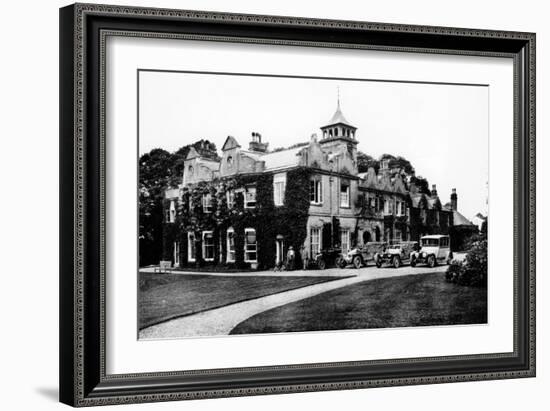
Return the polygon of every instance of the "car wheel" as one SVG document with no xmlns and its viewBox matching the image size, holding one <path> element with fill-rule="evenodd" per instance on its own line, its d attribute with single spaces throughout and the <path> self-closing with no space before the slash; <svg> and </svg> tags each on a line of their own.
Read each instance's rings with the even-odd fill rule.
<svg viewBox="0 0 550 411">
<path fill-rule="evenodd" d="M 375 260 L 375 264 L 377 268 L 381 268 L 382 264 L 382 261 L 380 257 L 376 257 Z"/>
<path fill-rule="evenodd" d="M 411 257 L 411 259 L 410 263 L 411 267 L 415 267 L 416 265 L 416 259 L 415 257 Z"/>
<path fill-rule="evenodd" d="M 340 268 L 342 269 L 346 267 L 346 263 L 344 258 L 340 256 L 336 258 L 335 263 L 336 267 Z"/>
<path fill-rule="evenodd" d="M 326 263 L 324 259 L 322 258 L 320 258 L 317 263 L 318 267 L 320 270 L 324 270 L 326 267 Z"/>
<path fill-rule="evenodd" d="M 359 256 L 355 256 L 352 262 L 355 268 L 357 269 L 361 268 L 362 264 L 361 257 Z"/>
<path fill-rule="evenodd" d="M 431 268 L 435 267 L 436 263 L 436 261 L 435 256 L 431 255 L 430 255 L 427 260 L 428 266 Z"/>
<path fill-rule="evenodd" d="M 392 264 L 394 268 L 399 268 L 401 264 L 400 258 L 398 256 L 394 256 L 392 260 Z"/>
</svg>

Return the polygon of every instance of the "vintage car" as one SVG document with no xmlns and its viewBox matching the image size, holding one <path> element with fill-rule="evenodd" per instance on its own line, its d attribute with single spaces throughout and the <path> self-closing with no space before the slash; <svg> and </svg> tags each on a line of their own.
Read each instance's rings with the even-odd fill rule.
<svg viewBox="0 0 550 411">
<path fill-rule="evenodd" d="M 328 267 L 333 267 L 344 268 L 346 265 L 340 248 L 335 247 L 321 250 L 322 251 L 315 256 L 314 263 L 317 268 L 322 270 Z"/>
<path fill-rule="evenodd" d="M 367 243 L 352 249 L 344 256 L 345 265 L 352 264 L 356 268 L 360 268 L 367 265 L 369 261 L 374 261 L 374 256 L 378 253 L 382 252 L 386 246 L 386 242 L 369 242 Z"/>
<path fill-rule="evenodd" d="M 411 254 L 420 249 L 417 241 L 404 241 L 402 242 L 396 243 L 389 246 L 382 252 L 375 254 L 374 259 L 375 263 L 378 268 L 385 264 L 389 264 L 395 268 L 399 268 L 403 264 L 408 264 L 411 260 Z"/>
<path fill-rule="evenodd" d="M 443 263 L 450 264 L 453 257 L 450 245 L 450 239 L 448 235 L 427 235 L 420 238 L 421 250 L 412 253 L 410 263 L 412 267 L 416 266 L 417 264 L 426 263 L 429 267 L 433 267 L 439 263 Z"/>
</svg>

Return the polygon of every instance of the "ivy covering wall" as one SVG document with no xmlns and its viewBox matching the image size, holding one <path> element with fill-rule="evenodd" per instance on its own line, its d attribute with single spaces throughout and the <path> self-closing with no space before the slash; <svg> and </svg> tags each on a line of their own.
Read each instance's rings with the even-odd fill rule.
<svg viewBox="0 0 550 411">
<path fill-rule="evenodd" d="M 282 206 L 275 206 L 273 192 L 273 174 L 242 175 L 227 179 L 219 179 L 208 182 L 201 182 L 191 187 L 184 188 L 177 210 L 175 223 L 165 223 L 163 235 L 163 259 L 173 260 L 174 242 L 180 242 L 180 266 L 201 266 L 205 264 L 212 264 L 247 268 L 251 265 L 245 262 L 244 248 L 245 244 L 245 229 L 252 228 L 256 231 L 257 249 L 257 269 L 266 269 L 274 267 L 276 258 L 276 236 L 283 236 L 286 251 L 290 245 L 297 251 L 297 263 L 300 264 L 300 250 L 305 240 L 309 206 L 309 185 L 310 171 L 305 168 L 298 168 L 287 172 L 285 198 Z M 205 261 L 202 255 L 202 235 L 203 231 L 212 231 L 214 244 L 214 261 Z M 227 263 L 227 230 L 231 227 L 234 231 L 235 259 L 234 263 Z M 256 206 L 252 208 L 245 208 L 244 188 L 251 186 L 256 187 Z M 195 262 L 188 262 L 188 236 L 190 232 L 194 233 L 196 256 Z M 212 199 L 210 213 L 203 210 L 203 197 L 209 193 Z M 234 207 L 228 208 L 226 193 L 230 190 L 235 190 Z M 171 201 L 165 201 L 164 210 L 168 210 Z"/>
</svg>

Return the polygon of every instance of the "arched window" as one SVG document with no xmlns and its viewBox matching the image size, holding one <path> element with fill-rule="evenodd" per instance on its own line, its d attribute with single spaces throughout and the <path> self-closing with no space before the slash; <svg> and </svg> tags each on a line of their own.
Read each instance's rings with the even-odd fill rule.
<svg viewBox="0 0 550 411">
<path fill-rule="evenodd" d="M 193 170 L 193 166 L 190 165 L 188 168 L 188 171 L 189 175 L 193 175 L 194 169 Z"/>
<path fill-rule="evenodd" d="M 335 128 L 334 131 L 334 136 L 338 136 L 338 128 Z"/>
<path fill-rule="evenodd" d="M 233 164 L 233 160 L 232 156 L 228 156 L 227 160 L 227 164 L 228 168 L 231 168 Z"/>
</svg>

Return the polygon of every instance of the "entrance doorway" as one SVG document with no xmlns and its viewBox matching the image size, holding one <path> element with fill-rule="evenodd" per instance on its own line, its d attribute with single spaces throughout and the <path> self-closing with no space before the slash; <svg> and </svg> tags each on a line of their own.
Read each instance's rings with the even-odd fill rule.
<svg viewBox="0 0 550 411">
<path fill-rule="evenodd" d="M 380 229 L 377 225 L 375 228 L 375 241 L 378 242 L 380 241 L 381 234 Z"/>
<path fill-rule="evenodd" d="M 371 233 L 368 231 L 364 231 L 363 234 L 363 244 L 365 244 L 369 242 L 371 242 Z"/>
<path fill-rule="evenodd" d="M 283 262 L 284 258 L 284 237 L 281 235 L 277 235 L 276 240 L 276 266 L 277 266 Z"/>
</svg>

